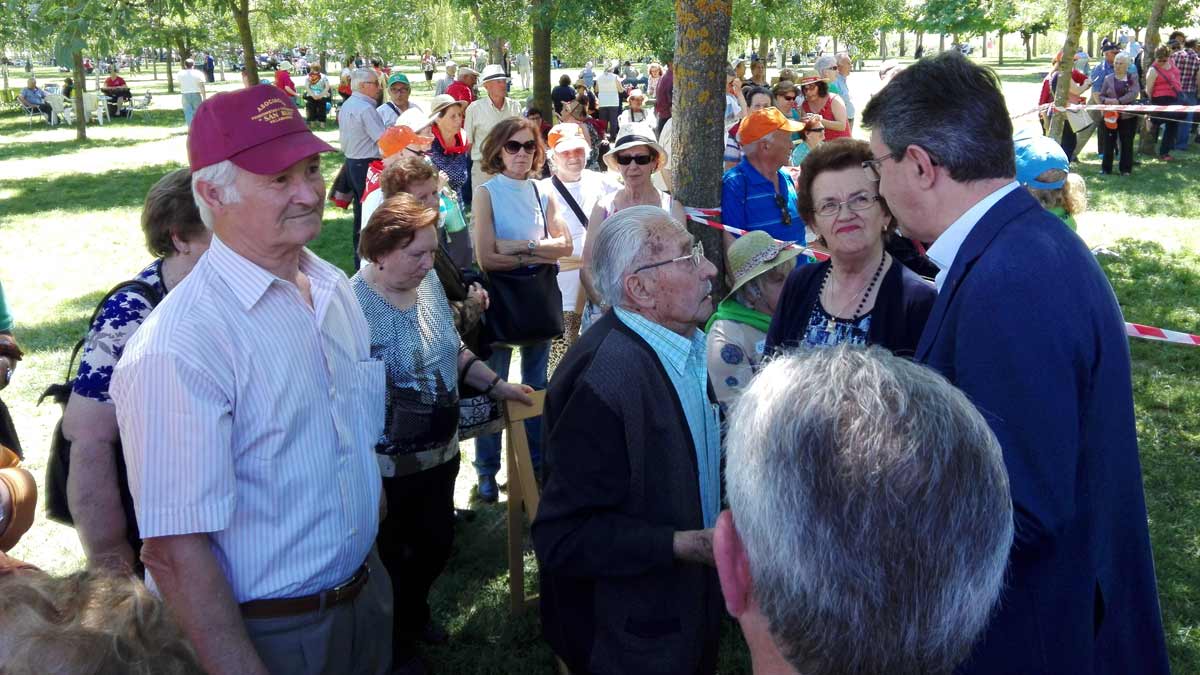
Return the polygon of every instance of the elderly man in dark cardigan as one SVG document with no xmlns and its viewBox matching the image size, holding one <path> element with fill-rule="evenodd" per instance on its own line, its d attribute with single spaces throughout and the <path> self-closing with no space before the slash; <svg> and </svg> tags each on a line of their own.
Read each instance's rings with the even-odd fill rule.
<svg viewBox="0 0 1200 675">
<path fill-rule="evenodd" d="M 549 386 L 545 412 L 545 487 L 532 535 L 541 570 L 541 609 L 545 638 L 573 673 L 715 673 L 722 601 L 712 559 L 712 531 L 720 506 L 720 444 L 715 400 L 707 382 L 704 335 L 695 327 L 711 314 L 711 281 L 716 272 L 698 243 L 666 211 L 649 205 L 626 208 L 608 219 L 597 238 L 592 270 L 600 293 L 613 309 L 586 331 L 560 363 Z"/>
</svg>

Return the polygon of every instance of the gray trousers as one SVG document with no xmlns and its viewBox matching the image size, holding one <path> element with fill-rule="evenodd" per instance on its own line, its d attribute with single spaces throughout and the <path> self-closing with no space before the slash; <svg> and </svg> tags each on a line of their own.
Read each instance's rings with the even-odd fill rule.
<svg viewBox="0 0 1200 675">
<path fill-rule="evenodd" d="M 245 620 L 246 629 L 260 657 L 273 675 L 317 675 L 326 674 L 367 675 L 385 675 L 391 671 L 391 652 L 393 607 L 391 581 L 374 548 L 366 560 L 371 570 L 367 584 L 353 601 L 313 613 L 280 618 Z"/>
</svg>

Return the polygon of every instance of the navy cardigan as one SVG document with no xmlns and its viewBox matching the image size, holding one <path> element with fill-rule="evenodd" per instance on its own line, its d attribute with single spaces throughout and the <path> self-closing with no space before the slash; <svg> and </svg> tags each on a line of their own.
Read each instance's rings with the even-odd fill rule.
<svg viewBox="0 0 1200 675">
<path fill-rule="evenodd" d="M 883 279 L 871 315 L 868 342 L 888 349 L 898 355 L 911 357 L 915 352 L 928 316 L 937 297 L 937 292 L 931 284 L 894 259 Z M 802 344 L 812 311 L 817 302 L 822 282 L 831 262 L 824 262 L 796 266 L 787 279 L 767 335 L 764 353 L 773 354 L 781 348 L 793 348 Z"/>
</svg>

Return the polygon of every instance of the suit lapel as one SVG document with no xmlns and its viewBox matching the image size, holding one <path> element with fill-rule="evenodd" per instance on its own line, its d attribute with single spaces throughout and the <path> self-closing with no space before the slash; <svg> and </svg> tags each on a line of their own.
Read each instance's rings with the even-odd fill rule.
<svg viewBox="0 0 1200 675">
<path fill-rule="evenodd" d="M 948 309 L 960 285 L 989 244 L 1006 225 L 1039 204 L 1025 189 L 1018 187 L 1005 196 L 983 215 L 962 243 L 942 286 L 925 326 L 915 354 L 915 361 L 924 362 L 939 334 Z"/>
</svg>

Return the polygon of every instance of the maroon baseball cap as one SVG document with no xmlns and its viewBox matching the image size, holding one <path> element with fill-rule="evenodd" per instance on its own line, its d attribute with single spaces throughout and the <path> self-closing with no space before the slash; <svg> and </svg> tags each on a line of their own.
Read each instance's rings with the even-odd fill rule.
<svg viewBox="0 0 1200 675">
<path fill-rule="evenodd" d="M 188 138 L 189 166 L 192 172 L 227 160 L 247 171 L 258 174 L 277 173 L 314 154 L 333 151 L 332 147 L 312 133 L 292 100 L 274 85 L 261 84 L 250 88 L 217 94 L 204 101 L 195 112 Z"/>
</svg>

